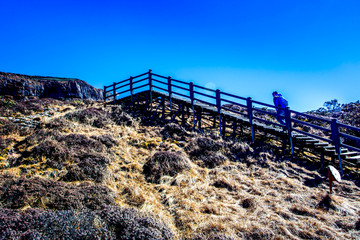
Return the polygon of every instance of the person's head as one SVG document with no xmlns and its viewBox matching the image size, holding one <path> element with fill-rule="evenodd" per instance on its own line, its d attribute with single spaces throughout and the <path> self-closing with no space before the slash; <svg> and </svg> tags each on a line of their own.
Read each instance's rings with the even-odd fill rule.
<svg viewBox="0 0 360 240">
<path fill-rule="evenodd" d="M 278 93 L 279 92 L 275 91 L 272 93 L 273 97 L 275 97 Z"/>
</svg>

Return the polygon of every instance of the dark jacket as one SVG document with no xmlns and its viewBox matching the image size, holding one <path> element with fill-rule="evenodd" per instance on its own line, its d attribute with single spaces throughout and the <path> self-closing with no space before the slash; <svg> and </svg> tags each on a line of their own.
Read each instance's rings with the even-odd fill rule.
<svg viewBox="0 0 360 240">
<path fill-rule="evenodd" d="M 282 99 L 281 101 L 282 95 L 280 94 L 276 94 L 273 99 L 274 103 L 274 106 L 277 107 L 284 108 L 286 107 L 284 103 L 283 105 Z"/>
</svg>

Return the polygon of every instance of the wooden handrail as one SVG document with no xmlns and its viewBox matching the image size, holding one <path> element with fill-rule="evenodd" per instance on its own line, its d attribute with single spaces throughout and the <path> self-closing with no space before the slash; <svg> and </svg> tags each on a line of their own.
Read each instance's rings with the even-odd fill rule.
<svg viewBox="0 0 360 240">
<path fill-rule="evenodd" d="M 194 100 L 211 106 L 215 106 L 219 115 L 219 125 L 220 135 L 222 132 L 222 122 L 221 115 L 222 109 L 247 117 L 250 124 L 252 135 L 252 139 L 254 142 L 254 125 L 253 120 L 262 121 L 268 124 L 272 124 L 276 126 L 280 126 L 288 131 L 292 149 L 292 136 L 291 132 L 294 131 L 324 141 L 328 142 L 334 145 L 339 158 L 340 166 L 342 173 L 341 160 L 341 147 L 345 146 L 360 152 L 359 148 L 347 145 L 341 142 L 340 138 L 347 138 L 356 141 L 360 141 L 359 137 L 346 133 L 341 132 L 339 128 L 343 128 L 360 133 L 360 128 L 340 123 L 333 119 L 331 120 L 295 111 L 288 108 L 278 108 L 273 105 L 253 100 L 250 98 L 241 97 L 233 94 L 222 92 L 218 89 L 216 90 L 196 85 L 191 82 L 189 83 L 154 73 L 150 70 L 147 72 L 124 80 L 104 87 L 104 101 L 112 97 L 115 102 L 117 96 L 124 93 L 129 92 L 131 97 L 134 95 L 134 90 L 149 86 L 150 103 L 152 100 L 152 95 L 153 87 L 167 93 L 170 101 L 170 108 L 172 112 L 172 99 L 174 94 L 180 96 L 190 99 L 191 105 L 194 111 Z M 285 114 L 286 126 L 265 120 L 253 115 L 253 110 L 259 114 L 277 116 L 276 112 L 267 111 L 253 106 L 254 104 L 272 108 L 276 110 L 281 109 L 285 110 Z M 315 134 L 311 134 L 292 127 L 293 123 L 306 125 L 325 132 L 331 132 L 331 139 L 327 139 Z M 330 125 L 330 129 L 320 126 L 302 120 L 291 115 L 299 116 L 318 121 L 321 123 Z M 248 112 L 242 113 L 238 111 L 228 108 L 222 106 L 222 102 L 225 102 L 242 107 Z M 216 103 L 212 103 L 195 96 L 197 95 L 208 98 L 214 99 Z M 135 87 L 133 85 L 140 82 L 148 80 L 148 83 Z M 115 90 L 129 86 L 129 89 L 118 93 Z M 232 99 L 246 100 L 246 104 L 241 104 Z M 160 87 L 153 84 L 158 83 L 168 86 L 166 87 Z M 208 92 L 200 92 L 200 90 L 195 91 L 194 88 L 201 89 Z M 136 81 L 133 79 L 146 76 L 146 77 Z M 178 92 L 173 88 L 180 89 L 185 92 Z M 178 83 L 186 85 L 184 87 L 177 85 Z M 161 78 L 165 81 L 153 78 L 155 77 Z M 194 128 L 196 123 L 194 114 Z M 112 91 L 112 95 L 107 95 Z M 226 99 L 226 97 L 230 98 L 233 100 Z M 150 104 L 151 108 L 152 113 L 152 104 Z M 214 95 L 209 94 L 214 93 Z"/>
</svg>

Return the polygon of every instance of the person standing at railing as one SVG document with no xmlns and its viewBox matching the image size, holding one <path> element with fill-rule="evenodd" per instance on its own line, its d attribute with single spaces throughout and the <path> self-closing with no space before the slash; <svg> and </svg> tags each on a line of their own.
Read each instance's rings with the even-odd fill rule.
<svg viewBox="0 0 360 240">
<path fill-rule="evenodd" d="M 288 103 L 286 99 L 280 94 L 276 91 L 275 90 L 272 94 L 273 96 L 274 106 L 276 107 L 277 115 L 277 119 L 280 124 L 285 125 L 285 109 L 288 105 Z"/>
</svg>

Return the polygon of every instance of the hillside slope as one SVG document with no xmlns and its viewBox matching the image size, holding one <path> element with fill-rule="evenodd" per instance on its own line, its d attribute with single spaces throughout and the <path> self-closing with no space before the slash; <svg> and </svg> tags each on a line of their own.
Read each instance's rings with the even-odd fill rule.
<svg viewBox="0 0 360 240">
<path fill-rule="evenodd" d="M 203 134 L 189 131 L 175 124 L 160 126 L 144 126 L 136 116 L 131 116 L 119 107 L 104 107 L 96 102 L 64 101 L 41 99 L 35 102 L 23 101 L 1 107 L 6 116 L 0 119 L 0 239 L 52 239 L 56 238 L 75 239 L 356 239 L 360 238 L 360 189 L 350 178 L 334 185 L 334 195 L 329 196 L 327 180 L 316 171 L 317 167 L 301 160 L 283 157 L 266 143 L 250 144 L 246 142 L 225 140 L 212 133 Z M 31 124 L 16 119 L 31 119 Z"/>
<path fill-rule="evenodd" d="M 9 73 L 0 72 L 0 95 L 6 95 L 21 99 L 25 97 L 30 97 L 50 98 L 61 99 L 76 98 L 98 100 L 103 100 L 103 90 L 97 89 L 91 86 L 84 81 L 78 79 L 68 78 L 43 77 L 41 76 L 31 76 L 19 74 Z"/>
</svg>

